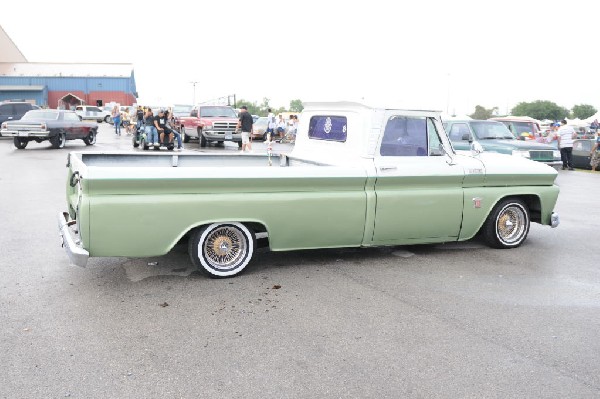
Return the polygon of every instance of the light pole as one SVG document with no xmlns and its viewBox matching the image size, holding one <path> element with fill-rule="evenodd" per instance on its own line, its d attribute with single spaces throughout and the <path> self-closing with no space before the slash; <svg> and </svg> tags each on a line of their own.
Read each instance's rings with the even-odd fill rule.
<svg viewBox="0 0 600 399">
<path fill-rule="evenodd" d="M 194 81 L 189 82 L 193 85 L 193 99 L 192 106 L 195 106 L 196 98 L 196 84 L 200 82 Z"/>
<path fill-rule="evenodd" d="M 447 118 L 449 115 L 449 109 L 450 97 L 450 93 L 451 87 L 450 89 L 451 83 L 451 79 L 450 81 L 451 76 L 450 73 L 447 73 L 447 97 L 446 110 Z"/>
</svg>

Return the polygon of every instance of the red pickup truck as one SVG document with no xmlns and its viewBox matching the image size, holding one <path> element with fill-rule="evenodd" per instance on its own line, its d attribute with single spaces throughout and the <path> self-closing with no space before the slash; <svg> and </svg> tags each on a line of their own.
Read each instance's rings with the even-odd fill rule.
<svg viewBox="0 0 600 399">
<path fill-rule="evenodd" d="M 181 130 L 184 135 L 184 142 L 188 143 L 191 138 L 195 138 L 199 139 L 200 147 L 205 147 L 208 142 L 217 142 L 232 141 L 237 143 L 241 148 L 241 133 L 236 132 L 238 117 L 235 111 L 232 107 L 224 105 L 202 105 L 193 109 L 189 116 L 181 117 L 177 118 L 177 125 Z"/>
</svg>

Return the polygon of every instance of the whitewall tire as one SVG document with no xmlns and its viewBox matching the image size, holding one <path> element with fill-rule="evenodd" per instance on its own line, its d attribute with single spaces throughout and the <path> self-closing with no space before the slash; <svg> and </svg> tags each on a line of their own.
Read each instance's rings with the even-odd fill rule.
<svg viewBox="0 0 600 399">
<path fill-rule="evenodd" d="M 240 273 L 249 263 L 253 255 L 256 245 L 255 234 L 242 224 L 237 222 L 223 222 L 211 224 L 195 230 L 189 241 L 189 253 L 192 261 L 199 271 L 208 276 L 215 278 L 231 277 Z"/>
</svg>

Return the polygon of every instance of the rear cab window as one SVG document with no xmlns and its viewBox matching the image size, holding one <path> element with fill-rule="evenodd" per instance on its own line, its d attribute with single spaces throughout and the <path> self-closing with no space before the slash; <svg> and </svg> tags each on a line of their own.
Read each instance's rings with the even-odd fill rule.
<svg viewBox="0 0 600 399">
<path fill-rule="evenodd" d="M 345 116 L 329 115 L 316 115 L 311 117 L 309 122 L 308 135 L 309 139 L 341 142 L 345 142 L 347 138 L 347 119 Z"/>
</svg>

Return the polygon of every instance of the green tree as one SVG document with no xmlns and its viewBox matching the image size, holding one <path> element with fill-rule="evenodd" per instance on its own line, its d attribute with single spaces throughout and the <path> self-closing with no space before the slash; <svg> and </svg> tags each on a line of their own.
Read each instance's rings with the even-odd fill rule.
<svg viewBox="0 0 600 399">
<path fill-rule="evenodd" d="M 497 115 L 498 107 L 494 107 L 490 109 L 487 109 L 482 106 L 478 105 L 475 107 L 475 111 L 473 114 L 469 115 L 472 119 L 482 120 L 486 120 L 492 117 L 496 112 Z"/>
<path fill-rule="evenodd" d="M 260 111 L 260 107 L 254 102 L 252 102 L 242 99 L 238 100 L 236 104 L 237 108 L 240 108 L 245 105 L 247 108 L 249 113 L 254 115 L 258 115 Z"/>
<path fill-rule="evenodd" d="M 271 99 L 264 97 L 262 102 L 259 108 L 260 108 L 260 110 L 257 114 L 261 116 L 267 116 L 268 114 L 268 109 L 272 108 L 269 103 Z"/>
<path fill-rule="evenodd" d="M 303 105 L 301 100 L 300 99 L 290 100 L 290 108 L 289 110 L 293 112 L 302 112 L 303 108 Z"/>
<path fill-rule="evenodd" d="M 566 118 L 569 114 L 569 110 L 556 104 L 555 102 L 538 100 L 533 102 L 519 102 L 511 111 L 512 116 L 528 116 L 540 120 L 544 119 L 557 120 Z"/>
<path fill-rule="evenodd" d="M 575 118 L 584 119 L 586 119 L 596 114 L 597 112 L 596 108 L 591 105 L 585 104 L 581 104 L 579 105 L 575 105 L 572 109 L 572 113 Z"/>
</svg>

